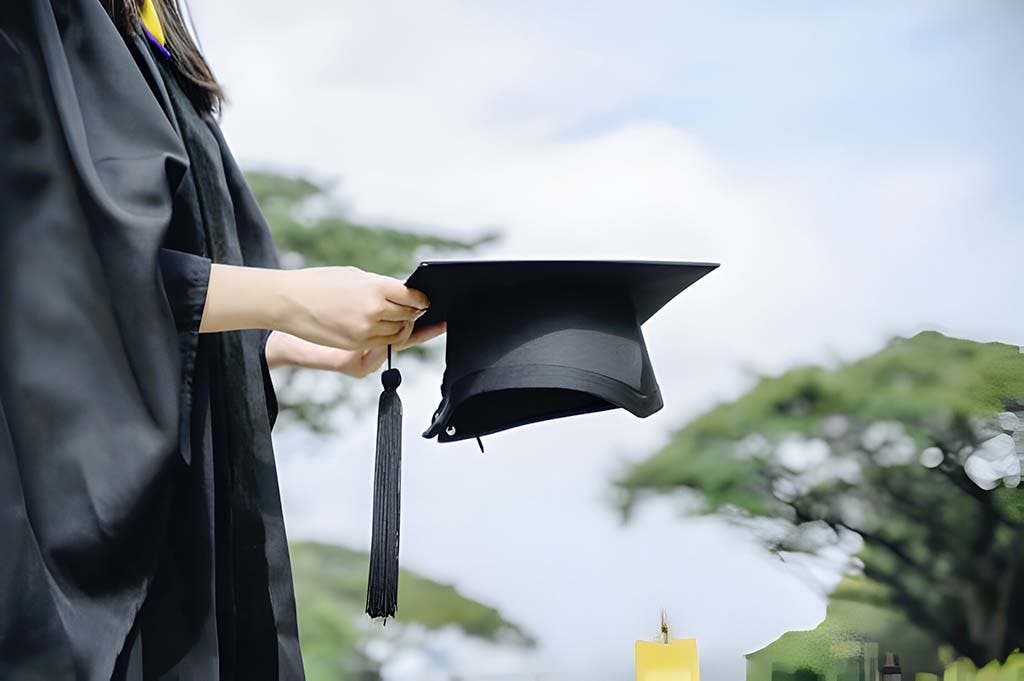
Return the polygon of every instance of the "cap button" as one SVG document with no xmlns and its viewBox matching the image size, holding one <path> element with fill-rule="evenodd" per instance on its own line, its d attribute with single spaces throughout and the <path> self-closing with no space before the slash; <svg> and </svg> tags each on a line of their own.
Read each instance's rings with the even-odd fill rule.
<svg viewBox="0 0 1024 681">
<path fill-rule="evenodd" d="M 446 434 L 449 436 L 454 436 L 456 433 L 456 429 L 453 425 L 449 425 L 445 430 Z"/>
</svg>

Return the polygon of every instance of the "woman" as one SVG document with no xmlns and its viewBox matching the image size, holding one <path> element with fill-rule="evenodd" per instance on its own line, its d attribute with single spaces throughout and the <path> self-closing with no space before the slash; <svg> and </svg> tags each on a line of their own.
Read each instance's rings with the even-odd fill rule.
<svg viewBox="0 0 1024 681">
<path fill-rule="evenodd" d="M 270 435 L 277 408 L 267 367 L 291 363 L 363 376 L 379 367 L 387 345 L 406 347 L 443 332 L 440 326 L 412 333 L 413 323 L 428 305 L 427 298 L 398 281 L 344 267 L 280 271 L 267 226 L 214 121 L 222 93 L 185 27 L 177 1 L 97 0 L 24 0 L 0 5 L 0 482 L 0 679 L 240 679 L 299 679 L 303 678 L 286 541 Z"/>
</svg>

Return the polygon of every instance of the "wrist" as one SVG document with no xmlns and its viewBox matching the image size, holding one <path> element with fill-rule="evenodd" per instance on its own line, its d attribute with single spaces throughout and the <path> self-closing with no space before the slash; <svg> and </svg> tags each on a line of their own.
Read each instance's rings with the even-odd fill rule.
<svg viewBox="0 0 1024 681">
<path fill-rule="evenodd" d="M 259 313 L 262 319 L 263 328 L 279 331 L 287 334 L 294 329 L 294 321 L 301 312 L 302 308 L 299 302 L 301 296 L 296 295 L 294 291 L 297 270 L 262 270 L 265 274 L 263 300 Z"/>
<path fill-rule="evenodd" d="M 264 345 L 264 357 L 268 367 L 272 369 L 285 365 L 289 363 L 283 348 L 282 337 L 282 333 L 277 331 L 271 331 L 268 336 Z"/>
<path fill-rule="evenodd" d="M 206 301 L 200 328 L 202 333 L 248 329 L 287 330 L 296 317 L 294 296 L 289 295 L 290 272 L 270 269 L 214 264 L 211 269 Z"/>
<path fill-rule="evenodd" d="M 304 359 L 301 344 L 301 340 L 285 332 L 274 330 L 269 334 L 265 347 L 265 356 L 268 366 L 272 369 L 283 366 L 303 366 Z"/>
<path fill-rule="evenodd" d="M 342 371 L 346 358 L 350 357 L 351 353 L 340 349 L 327 347 L 319 345 L 282 331 L 274 331 L 270 334 L 266 347 L 266 358 L 271 369 L 280 366 L 289 366 L 305 368 L 338 371 Z"/>
</svg>

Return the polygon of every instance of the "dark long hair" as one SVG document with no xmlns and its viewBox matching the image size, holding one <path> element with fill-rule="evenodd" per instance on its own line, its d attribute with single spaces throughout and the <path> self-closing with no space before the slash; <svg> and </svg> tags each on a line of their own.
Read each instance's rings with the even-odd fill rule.
<svg viewBox="0 0 1024 681">
<path fill-rule="evenodd" d="M 179 81 L 199 112 L 216 114 L 224 101 L 224 94 L 212 71 L 203 56 L 186 22 L 178 0 L 152 0 L 163 29 L 166 45 Z M 137 34 L 141 31 L 141 21 L 139 13 L 143 0 L 100 0 L 122 35 L 129 36 Z"/>
</svg>

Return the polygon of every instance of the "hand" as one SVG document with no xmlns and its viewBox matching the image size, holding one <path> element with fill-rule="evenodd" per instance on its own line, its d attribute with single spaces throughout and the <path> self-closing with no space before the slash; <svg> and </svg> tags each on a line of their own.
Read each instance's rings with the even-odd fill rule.
<svg viewBox="0 0 1024 681">
<path fill-rule="evenodd" d="M 269 336 L 266 347 L 266 358 L 270 368 L 288 365 L 339 372 L 357 378 L 362 378 L 378 370 L 386 358 L 386 347 L 377 347 L 360 351 L 354 350 L 346 350 L 319 345 L 280 331 L 274 331 Z M 417 330 L 400 346 L 393 346 L 393 350 L 400 350 L 417 345 L 444 333 L 446 329 L 446 322 L 440 322 Z"/>
<path fill-rule="evenodd" d="M 321 345 L 355 352 L 388 346 L 403 347 L 410 341 L 414 323 L 428 309 L 429 301 L 422 292 L 409 288 L 396 279 L 366 272 L 353 267 L 324 267 L 287 271 L 277 299 L 277 323 L 270 327 Z"/>
</svg>

